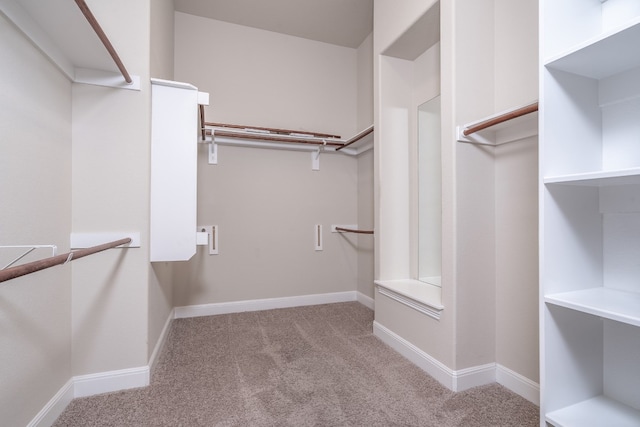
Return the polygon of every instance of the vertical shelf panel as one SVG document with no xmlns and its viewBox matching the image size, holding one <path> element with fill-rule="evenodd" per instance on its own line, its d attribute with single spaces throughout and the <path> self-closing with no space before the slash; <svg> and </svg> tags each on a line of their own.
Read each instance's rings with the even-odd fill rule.
<svg viewBox="0 0 640 427">
<path fill-rule="evenodd" d="M 172 82 L 152 80 L 152 125 L 150 227 L 150 261 L 188 261 L 196 252 L 197 184 L 197 119 L 198 91 L 194 86 Z"/>
</svg>

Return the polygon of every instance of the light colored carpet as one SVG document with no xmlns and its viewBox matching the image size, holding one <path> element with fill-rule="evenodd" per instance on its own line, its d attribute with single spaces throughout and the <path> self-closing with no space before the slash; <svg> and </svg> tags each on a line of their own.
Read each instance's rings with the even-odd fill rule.
<svg viewBox="0 0 640 427">
<path fill-rule="evenodd" d="M 451 392 L 372 335 L 373 312 L 357 302 L 353 302 L 175 320 L 149 387 L 73 400 L 54 426 L 185 426 L 441 426 L 539 426 L 538 407 L 496 384 L 457 393 Z"/>
</svg>

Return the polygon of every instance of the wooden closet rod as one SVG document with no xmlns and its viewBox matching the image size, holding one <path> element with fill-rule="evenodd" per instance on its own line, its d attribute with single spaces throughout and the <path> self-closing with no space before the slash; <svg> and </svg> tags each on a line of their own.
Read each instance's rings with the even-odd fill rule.
<svg viewBox="0 0 640 427">
<path fill-rule="evenodd" d="M 95 32 L 98 37 L 101 41 L 114 61 L 119 70 L 127 83 L 131 84 L 133 80 L 132 79 L 111 43 L 91 11 L 84 0 L 74 0 Z"/>
<path fill-rule="evenodd" d="M 346 228 L 340 227 L 335 227 L 335 230 L 343 232 L 355 233 L 362 234 L 374 234 L 374 231 L 372 230 L 359 230 Z"/>
<path fill-rule="evenodd" d="M 342 146 L 342 143 L 338 142 L 325 141 L 315 136 L 316 140 L 305 139 L 305 138 L 285 137 L 285 135 L 254 133 L 240 133 L 221 130 L 215 130 L 215 136 L 234 138 L 249 138 L 255 140 L 289 143 L 310 144 L 317 145 L 338 146 Z"/>
<path fill-rule="evenodd" d="M 344 144 L 335 150 L 338 151 L 353 144 L 369 134 L 373 132 L 374 129 L 372 125 L 366 129 L 362 131 L 350 139 Z"/>
<path fill-rule="evenodd" d="M 306 135 L 321 138 L 331 138 L 340 139 L 341 137 L 337 135 L 326 134 L 306 131 L 291 130 L 285 129 L 271 128 L 251 126 L 218 123 L 207 122 L 203 123 L 208 126 L 238 129 L 251 129 L 268 131 L 273 133 L 282 134 Z"/>
<path fill-rule="evenodd" d="M 0 282 L 2 282 L 32 273 L 58 265 L 67 263 L 67 262 L 87 256 L 131 242 L 131 238 L 125 238 L 118 240 L 103 244 L 58 255 L 40 260 L 9 268 L 0 271 Z"/>
<path fill-rule="evenodd" d="M 463 135 L 467 136 L 471 134 L 485 129 L 494 125 L 508 121 L 513 119 L 533 112 L 538 111 L 538 102 L 529 105 L 501 115 L 468 128 L 463 131 Z"/>
</svg>

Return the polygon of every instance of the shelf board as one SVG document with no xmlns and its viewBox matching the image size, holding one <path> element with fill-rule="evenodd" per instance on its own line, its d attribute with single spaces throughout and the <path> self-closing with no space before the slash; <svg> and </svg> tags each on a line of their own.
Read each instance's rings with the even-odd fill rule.
<svg viewBox="0 0 640 427">
<path fill-rule="evenodd" d="M 593 426 L 637 427 L 640 423 L 640 411 L 604 396 L 598 396 L 558 410 L 546 414 L 546 421 L 557 427 L 574 426 L 588 427 Z"/>
<path fill-rule="evenodd" d="M 567 308 L 619 322 L 636 326 L 640 326 L 640 294 L 631 292 L 602 287 L 583 290 L 561 293 L 550 294 L 545 296 L 545 302 L 551 304 Z"/>
<path fill-rule="evenodd" d="M 19 30 L 73 82 L 89 84 L 133 90 L 140 90 L 140 76 L 132 76 L 133 82 L 128 84 L 104 46 L 73 0 L 47 0 L 46 2 L 34 0 L 0 0 L 0 13 L 10 20 Z"/>
<path fill-rule="evenodd" d="M 544 63 L 548 67 L 596 79 L 601 79 L 633 68 L 640 67 L 640 55 L 635 54 L 640 43 L 640 18 L 636 18 L 627 25 L 602 34 L 586 41 L 576 46 L 564 53 L 551 58 Z"/>
<path fill-rule="evenodd" d="M 609 171 L 599 171 L 564 175 L 548 176 L 544 178 L 544 184 L 553 184 L 576 185 L 598 187 L 621 185 L 640 184 L 640 168 L 625 169 Z"/>
</svg>

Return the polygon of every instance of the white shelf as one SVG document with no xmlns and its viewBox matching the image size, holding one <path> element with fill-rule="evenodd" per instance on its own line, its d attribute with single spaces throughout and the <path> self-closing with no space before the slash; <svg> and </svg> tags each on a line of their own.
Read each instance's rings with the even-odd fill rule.
<svg viewBox="0 0 640 427">
<path fill-rule="evenodd" d="M 131 75 L 133 82 L 128 84 L 104 46 L 74 1 L 66 0 L 49 0 L 45 1 L 27 0 L 0 0 L 0 13 L 6 17 L 66 75 L 73 82 L 135 90 L 140 90 L 140 77 Z"/>
<path fill-rule="evenodd" d="M 574 185 L 598 187 L 619 185 L 640 184 L 640 168 L 630 168 L 626 169 L 609 171 L 600 171 L 572 174 L 544 177 L 544 184 L 557 184 Z"/>
<path fill-rule="evenodd" d="M 636 427 L 640 425 L 640 411 L 620 403 L 605 396 L 599 396 L 546 414 L 546 421 L 557 427 L 567 427 L 571 426 L 590 427 L 612 426 L 619 427 Z"/>
<path fill-rule="evenodd" d="M 640 326 L 640 294 L 632 292 L 618 290 L 604 287 L 546 295 L 545 302 L 608 319 L 636 326 Z"/>
<path fill-rule="evenodd" d="M 552 68 L 596 79 L 601 79 L 633 68 L 640 67 L 640 55 L 634 54 L 640 44 L 640 18 L 636 18 L 629 25 L 602 34 L 574 47 L 567 52 L 549 59 L 545 64 L 548 68 Z"/>
</svg>

